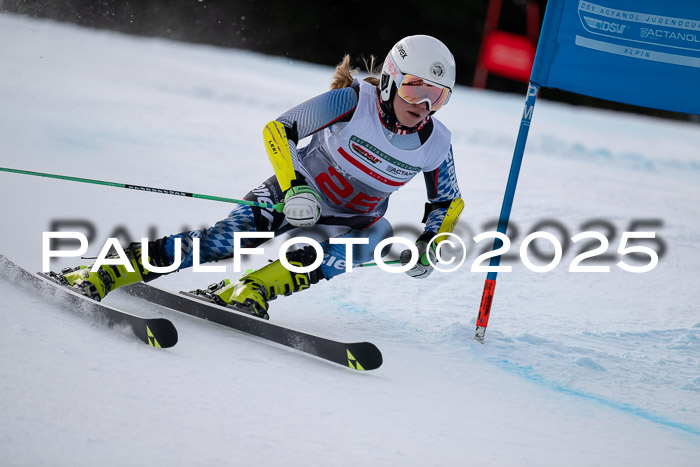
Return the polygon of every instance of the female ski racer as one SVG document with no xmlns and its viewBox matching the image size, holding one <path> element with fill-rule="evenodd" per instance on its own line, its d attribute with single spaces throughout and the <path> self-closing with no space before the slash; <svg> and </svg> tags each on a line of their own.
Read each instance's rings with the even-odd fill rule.
<svg viewBox="0 0 700 467">
<path fill-rule="evenodd" d="M 268 319 L 268 300 L 305 289 L 323 279 L 330 279 L 345 272 L 345 244 L 330 244 L 329 238 L 367 238 L 369 243 L 354 248 L 353 265 L 371 260 L 376 244 L 392 235 L 391 225 L 383 216 L 387 209 L 389 196 L 420 172 L 424 173 L 428 199 L 423 220 L 426 228 L 415 244 L 421 257 L 406 274 L 415 278 L 426 278 L 434 268 L 427 260 L 428 254 L 435 263 L 433 238 L 440 230 L 450 205 L 461 211 L 462 201 L 455 174 L 450 131 L 432 115 L 448 102 L 455 83 L 455 61 L 448 48 L 437 39 L 423 34 L 401 39 L 387 55 L 379 78 L 353 79 L 348 55 L 337 68 L 330 91 L 313 98 L 284 113 L 264 129 L 268 153 L 276 173 L 245 196 L 246 200 L 275 204 L 284 201 L 284 211 L 240 205 L 233 209 L 227 218 L 206 229 L 185 232 L 148 242 L 148 264 L 160 267 L 174 264 L 176 239 L 181 241 L 181 269 L 192 266 L 194 256 L 193 239 L 200 239 L 199 262 L 204 263 L 225 259 L 233 255 L 233 232 L 268 232 L 306 235 L 310 228 L 323 238 L 324 261 L 313 271 L 303 274 L 290 272 L 278 260 L 244 276 L 236 283 L 225 281 L 198 292 L 216 303 Z M 84 267 L 64 270 L 53 276 L 99 302 L 111 290 L 140 281 L 150 281 L 162 275 L 143 267 L 140 243 L 133 243 L 125 250 L 134 272 L 124 265 L 101 265 L 95 273 Z M 287 260 L 296 266 L 310 266 L 317 258 L 312 245 L 287 253 Z M 264 243 L 268 238 L 249 238 L 241 240 L 241 247 L 252 248 Z M 400 254 L 402 263 L 407 264 L 412 257 L 409 249 Z M 299 140 L 311 136 L 310 144 L 298 148 Z M 450 231 L 454 223 L 441 231 Z"/>
</svg>

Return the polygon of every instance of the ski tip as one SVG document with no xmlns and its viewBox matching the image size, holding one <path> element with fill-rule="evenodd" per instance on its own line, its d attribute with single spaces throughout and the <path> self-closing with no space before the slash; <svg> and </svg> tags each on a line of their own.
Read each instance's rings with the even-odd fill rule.
<svg viewBox="0 0 700 467">
<path fill-rule="evenodd" d="M 172 322 L 164 318 L 150 318 L 146 325 L 146 332 L 143 340 L 151 347 L 160 348 L 169 348 L 175 346 L 178 341 L 178 332 Z"/>
<path fill-rule="evenodd" d="M 383 362 L 383 357 L 380 350 L 373 344 L 368 342 L 361 342 L 363 343 L 349 344 L 346 350 L 347 358 L 347 366 L 352 369 L 360 371 L 367 371 L 379 368 Z"/>
</svg>

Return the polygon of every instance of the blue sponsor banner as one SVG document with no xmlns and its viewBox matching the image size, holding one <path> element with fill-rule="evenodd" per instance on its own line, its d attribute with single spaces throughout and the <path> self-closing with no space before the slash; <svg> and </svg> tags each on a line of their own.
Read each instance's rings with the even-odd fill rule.
<svg viewBox="0 0 700 467">
<path fill-rule="evenodd" d="M 530 81 L 538 85 L 635 105 L 700 115 L 700 0 L 549 0 Z"/>
</svg>

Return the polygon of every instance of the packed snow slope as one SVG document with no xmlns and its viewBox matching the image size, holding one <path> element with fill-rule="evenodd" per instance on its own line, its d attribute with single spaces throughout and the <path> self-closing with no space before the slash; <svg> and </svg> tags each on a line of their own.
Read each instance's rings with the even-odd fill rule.
<svg viewBox="0 0 700 467">
<path fill-rule="evenodd" d="M 458 177 L 467 207 L 457 232 L 469 247 L 466 263 L 453 273 L 437 273 L 423 281 L 366 267 L 271 303 L 272 321 L 339 340 L 374 342 L 384 353 L 384 365 L 375 372 L 359 373 L 259 341 L 215 325 L 167 311 L 115 292 L 105 303 L 143 314 L 167 317 L 179 328 L 180 342 L 170 350 L 153 349 L 76 311 L 67 310 L 6 277 L 0 281 L 0 460 L 2 466 L 241 465 L 696 465 L 700 456 L 700 309 L 699 264 L 700 126 L 692 124 L 573 107 L 542 101 L 536 109 L 512 215 L 512 272 L 500 273 L 485 345 L 472 339 L 485 273 L 471 271 L 475 257 L 491 242 L 475 243 L 471 237 L 492 229 L 499 212 L 524 99 L 460 87 L 438 117 L 452 130 Z M 239 198 L 273 173 L 262 146 L 261 128 L 283 111 L 327 89 L 333 69 L 239 51 L 127 36 L 0 14 L 0 166 Z M 232 206 L 220 203 L 0 172 L 0 252 L 31 271 L 41 270 L 42 231 L 79 230 L 92 237 L 87 256 L 97 256 L 107 237 L 152 238 L 214 223 L 227 215 Z M 550 272 L 534 273 L 517 256 L 522 239 L 534 230 L 549 231 L 567 245 L 561 263 Z M 420 176 L 394 196 L 387 216 L 398 234 L 412 239 L 419 229 L 426 193 Z M 660 254 L 659 264 L 648 273 L 622 271 L 618 260 L 640 267 L 650 259 L 633 260 L 618 253 L 623 231 L 655 231 L 657 239 L 643 243 Z M 607 256 L 581 263 L 609 267 L 609 272 L 568 272 L 576 255 L 600 244 L 571 243 L 570 236 L 593 229 L 609 237 Z M 160 279 L 157 285 L 173 290 L 190 289 L 239 275 L 228 262 L 226 274 L 185 271 Z M 536 264 L 547 264 L 548 242 L 540 239 L 527 250 Z M 276 248 L 267 245 L 264 255 L 247 260 L 246 267 L 256 267 L 277 256 Z M 73 257 L 51 261 L 53 270 L 86 262 Z"/>
</svg>

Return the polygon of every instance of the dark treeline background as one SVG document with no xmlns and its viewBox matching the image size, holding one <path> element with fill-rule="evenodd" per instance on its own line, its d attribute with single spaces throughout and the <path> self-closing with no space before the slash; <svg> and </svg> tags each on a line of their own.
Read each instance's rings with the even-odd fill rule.
<svg viewBox="0 0 700 467">
<path fill-rule="evenodd" d="M 73 23 L 92 28 L 104 28 L 130 34 L 161 37 L 169 39 L 243 49 L 315 63 L 329 65 L 336 65 L 345 53 L 352 54 L 354 66 L 364 67 L 361 59 L 375 56 L 381 62 L 394 43 L 402 37 L 414 34 L 428 34 L 439 38 L 452 50 L 457 63 L 457 80 L 459 84 L 471 85 L 478 56 L 489 0 L 430 0 L 374 1 L 346 0 L 342 2 L 278 0 L 64 0 L 51 1 L 31 0 L 0 0 L 0 11 Z M 684 119 L 685 115 L 638 108 L 542 88 L 541 97 L 578 104 Z M 517 34 L 526 34 L 525 0 L 504 0 L 499 28 Z M 526 84 L 490 75 L 486 87 L 498 91 L 519 93 L 524 96 Z M 541 18 L 544 14 L 547 0 L 530 0 L 539 3 Z"/>
</svg>

